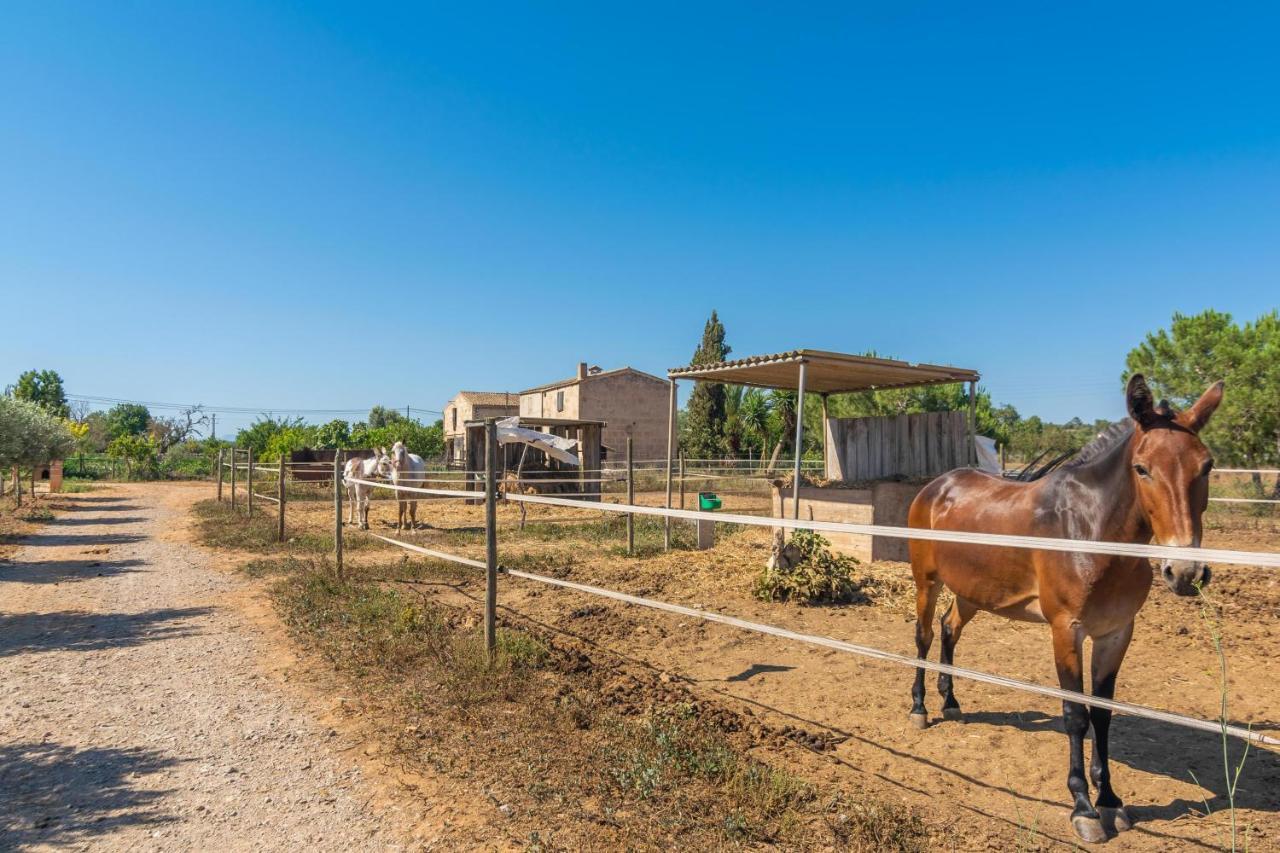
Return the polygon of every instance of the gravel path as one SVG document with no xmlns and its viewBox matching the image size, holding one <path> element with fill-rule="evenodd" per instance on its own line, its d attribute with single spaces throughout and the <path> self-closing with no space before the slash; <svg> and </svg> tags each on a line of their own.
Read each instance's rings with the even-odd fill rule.
<svg viewBox="0 0 1280 853">
<path fill-rule="evenodd" d="M 273 850 L 304 847 L 311 849 L 399 849 L 402 838 L 390 817 L 369 802 L 373 796 L 357 765 L 340 751 L 340 740 L 298 699 L 287 694 L 257 667 L 262 640 L 246 617 L 227 604 L 241 582 L 211 567 L 209 554 L 171 534 L 181 522 L 181 503 L 165 499 L 165 491 L 133 487 L 80 498 L 77 509 L 51 523 L 10 561 L 0 562 L 0 849 L 156 849 Z"/>
</svg>

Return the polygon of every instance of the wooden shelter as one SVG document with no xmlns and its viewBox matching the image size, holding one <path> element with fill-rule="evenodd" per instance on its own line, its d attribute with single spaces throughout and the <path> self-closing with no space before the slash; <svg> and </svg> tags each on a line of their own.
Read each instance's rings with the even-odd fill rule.
<svg viewBox="0 0 1280 853">
<path fill-rule="evenodd" d="M 828 456 L 829 430 L 827 403 L 828 395 L 953 383 L 968 383 L 968 464 L 976 463 L 976 420 L 975 398 L 979 372 L 968 369 L 806 349 L 798 349 L 780 353 L 756 356 L 704 365 L 694 365 L 670 369 L 669 426 L 667 461 L 667 506 L 671 506 L 671 471 L 675 441 L 677 381 L 687 379 L 797 391 L 795 449 L 792 495 L 793 517 L 799 518 L 801 478 L 800 472 L 804 430 L 804 398 L 806 393 L 817 393 L 822 400 L 824 458 Z"/>
<path fill-rule="evenodd" d="M 290 475 L 293 480 L 300 482 L 328 482 L 332 480 L 334 458 L 340 452 L 344 461 L 354 458 L 369 458 L 375 455 L 374 449 L 341 449 L 343 450 L 303 448 L 302 449 L 290 451 Z"/>
<path fill-rule="evenodd" d="M 576 467 L 550 458 L 542 451 L 526 444 L 512 443 L 501 446 L 498 462 L 498 476 L 518 470 L 522 456 L 526 459 L 523 473 L 535 480 L 538 476 L 556 480 L 578 479 L 578 484 L 557 484 L 574 486 L 579 499 L 594 501 L 601 500 L 602 432 L 607 425 L 605 421 L 520 416 L 519 426 L 577 440 L 578 444 L 576 451 L 580 464 Z M 485 434 L 485 420 L 466 421 L 466 479 L 469 489 L 483 490 Z M 559 492 L 570 491 L 560 487 Z"/>
</svg>

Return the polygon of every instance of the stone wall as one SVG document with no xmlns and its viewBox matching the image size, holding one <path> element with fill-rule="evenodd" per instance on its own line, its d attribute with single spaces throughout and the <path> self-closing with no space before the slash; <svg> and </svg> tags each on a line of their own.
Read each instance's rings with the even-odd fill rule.
<svg viewBox="0 0 1280 853">
<path fill-rule="evenodd" d="M 916 494 L 924 487 L 924 483 L 886 482 L 871 483 L 868 488 L 831 488 L 801 487 L 800 492 L 800 518 L 806 520 L 898 526 L 906 526 L 909 507 Z M 832 549 L 866 562 L 877 560 L 908 561 L 907 539 L 820 531 L 821 535 L 831 541 Z M 773 489 L 773 518 L 793 518 L 793 504 L 790 487 L 780 490 L 776 485 Z"/>
<path fill-rule="evenodd" d="M 619 462 L 625 460 L 626 438 L 629 432 L 634 440 L 634 453 L 637 460 L 665 459 L 667 451 L 667 436 L 669 393 L 666 382 L 630 372 L 588 378 L 580 384 L 582 418 L 607 422 L 601 440 L 611 451 L 610 461 Z"/>
</svg>

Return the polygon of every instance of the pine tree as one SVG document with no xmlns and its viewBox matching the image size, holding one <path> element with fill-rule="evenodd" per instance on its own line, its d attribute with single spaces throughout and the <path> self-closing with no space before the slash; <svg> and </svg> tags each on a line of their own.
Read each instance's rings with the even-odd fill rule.
<svg viewBox="0 0 1280 853">
<path fill-rule="evenodd" d="M 714 458 L 725 452 L 726 391 L 722 383 L 697 382 L 687 405 L 682 445 L 685 451 L 694 458 Z M 723 361 L 732 350 L 725 344 L 725 330 L 714 309 L 705 326 L 701 341 L 690 363 L 695 366 L 712 364 Z"/>
</svg>

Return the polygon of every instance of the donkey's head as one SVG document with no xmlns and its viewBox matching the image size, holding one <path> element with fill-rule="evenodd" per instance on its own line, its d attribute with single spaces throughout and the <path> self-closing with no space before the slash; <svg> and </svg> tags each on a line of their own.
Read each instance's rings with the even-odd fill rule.
<svg viewBox="0 0 1280 853">
<path fill-rule="evenodd" d="M 1209 387 L 1191 407 L 1183 412 L 1175 412 L 1163 401 L 1157 405 L 1142 374 L 1135 374 L 1129 380 L 1126 391 L 1128 410 L 1135 423 L 1135 432 L 1131 447 L 1131 471 L 1140 503 L 1152 530 L 1155 543 L 1160 545 L 1195 548 L 1201 545 L 1202 515 L 1208 503 L 1208 482 L 1214 459 L 1198 436 L 1222 400 L 1224 383 L 1218 382 Z M 1185 559 L 1163 559 L 1160 566 L 1161 576 L 1170 589 L 1180 595 L 1194 595 L 1197 586 L 1209 583 L 1211 572 L 1205 562 L 1189 557 Z"/>
<path fill-rule="evenodd" d="M 391 458 L 389 457 L 385 448 L 380 447 L 374 450 L 375 475 L 381 478 L 385 479 L 391 476 L 393 466 Z"/>
</svg>

